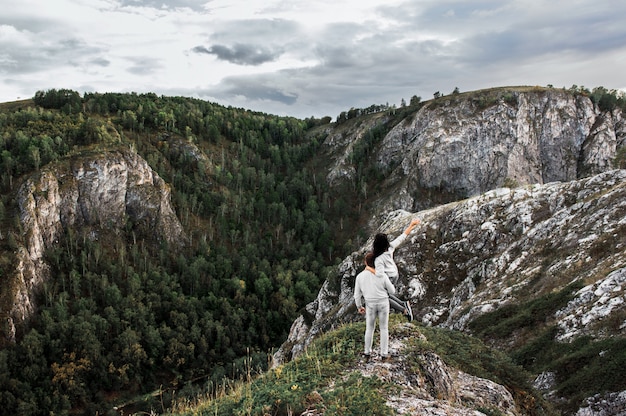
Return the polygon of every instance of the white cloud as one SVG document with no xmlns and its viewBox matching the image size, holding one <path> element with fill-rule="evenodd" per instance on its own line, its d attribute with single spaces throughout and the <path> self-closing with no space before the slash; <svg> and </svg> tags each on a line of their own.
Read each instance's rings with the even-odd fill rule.
<svg viewBox="0 0 626 416">
<path fill-rule="evenodd" d="M 626 28 L 621 17 L 626 15 L 626 4 L 608 0 L 502 1 L 419 0 L 273 1 L 211 0 L 4 0 L 0 24 L 0 102 L 30 97 L 39 89 L 68 88 L 80 91 L 151 92 L 169 95 L 188 95 L 255 110 L 301 117 L 335 115 L 346 109 L 384 103 L 396 104 L 416 94 L 428 100 L 436 90 L 447 93 L 458 87 L 463 91 L 505 85 L 533 85 L 626 87 Z"/>
</svg>

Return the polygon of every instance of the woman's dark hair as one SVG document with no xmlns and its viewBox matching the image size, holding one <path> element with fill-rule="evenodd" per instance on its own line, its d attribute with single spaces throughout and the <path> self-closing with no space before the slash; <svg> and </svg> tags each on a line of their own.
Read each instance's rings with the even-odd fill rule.
<svg viewBox="0 0 626 416">
<path fill-rule="evenodd" d="M 390 246 L 390 244 L 387 235 L 382 233 L 380 233 L 375 235 L 373 243 L 373 248 L 374 258 L 376 258 L 381 254 L 385 252 Z"/>
</svg>

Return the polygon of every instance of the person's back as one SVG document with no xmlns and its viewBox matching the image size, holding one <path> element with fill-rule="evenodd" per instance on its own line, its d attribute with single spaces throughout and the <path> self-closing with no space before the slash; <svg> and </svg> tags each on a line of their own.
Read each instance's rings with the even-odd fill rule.
<svg viewBox="0 0 626 416">
<path fill-rule="evenodd" d="M 388 277 L 380 277 L 368 269 L 366 268 L 357 275 L 355 283 L 355 300 L 361 296 L 365 299 L 365 303 L 374 303 L 384 301 L 388 299 L 389 294 L 395 294 L 395 288 L 391 283 Z M 357 306 L 360 304 L 357 301 Z"/>
<path fill-rule="evenodd" d="M 364 353 L 368 358 L 371 354 L 373 341 L 373 335 L 377 317 L 379 321 L 381 358 L 388 358 L 388 348 L 389 338 L 388 329 L 389 307 L 389 294 L 395 293 L 395 288 L 388 277 L 381 278 L 376 275 L 375 271 L 372 267 L 373 263 L 373 253 L 369 252 L 365 257 L 366 268 L 357 275 L 355 283 L 354 298 L 359 313 L 366 315 L 366 329 L 364 343 Z M 363 306 L 362 299 L 365 298 L 365 306 Z"/>
</svg>

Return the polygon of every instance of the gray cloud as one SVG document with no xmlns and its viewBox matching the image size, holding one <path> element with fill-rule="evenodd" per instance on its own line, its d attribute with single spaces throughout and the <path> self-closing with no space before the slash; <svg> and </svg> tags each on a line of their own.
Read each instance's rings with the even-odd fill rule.
<svg viewBox="0 0 626 416">
<path fill-rule="evenodd" d="M 445 53 L 455 56 L 459 62 L 477 63 L 494 62 L 513 59 L 518 62 L 547 54 L 573 52 L 595 55 L 604 52 L 623 48 L 626 44 L 626 25 L 618 23 L 615 17 L 626 14 L 626 3 L 606 2 L 580 2 L 576 4 L 558 0 L 545 4 L 524 4 L 518 1 L 483 0 L 470 3 L 458 0 L 442 0 L 435 2 L 426 2 L 419 7 L 411 1 L 399 7 L 382 7 L 381 11 L 388 18 L 394 19 L 406 34 L 422 31 L 444 38 L 451 38 L 455 41 L 445 47 Z"/>
<path fill-rule="evenodd" d="M 243 38 L 247 40 L 254 39 L 257 43 L 278 44 L 290 43 L 290 39 L 296 38 L 302 35 L 300 25 L 294 21 L 283 19 L 242 19 L 226 21 L 215 22 L 211 36 L 211 40 L 216 43 L 228 44 L 241 43 Z"/>
<path fill-rule="evenodd" d="M 97 66 L 102 67 L 106 67 L 110 65 L 110 61 L 107 59 L 100 57 L 98 57 L 93 59 L 89 62 Z"/>
<path fill-rule="evenodd" d="M 256 76 L 248 76 L 228 77 L 224 79 L 218 88 L 211 91 L 210 93 L 226 99 L 239 99 L 243 98 L 255 102 L 275 102 L 284 105 L 290 106 L 296 103 L 298 99 L 298 94 L 293 92 L 288 91 L 289 86 L 282 83 L 278 77 L 270 74 L 264 74 Z"/>
<path fill-rule="evenodd" d="M 208 1 L 204 0 L 121 0 L 119 4 L 123 7 L 148 7 L 162 10 L 167 9 L 188 8 L 194 10 L 203 10 L 205 5 Z"/>
<path fill-rule="evenodd" d="M 90 57 L 102 53 L 102 48 L 91 46 L 76 38 L 64 38 L 56 41 L 49 39 L 27 47 L 8 44 L 2 44 L 3 53 L 0 59 L 0 73 L 9 74 L 19 74 L 40 72 L 48 68 L 58 68 L 59 66 L 74 65 L 78 62 L 91 59 Z"/>
<path fill-rule="evenodd" d="M 236 44 L 231 47 L 223 45 L 214 45 L 208 48 L 201 46 L 197 46 L 192 49 L 194 52 L 215 55 L 218 59 L 240 65 L 260 65 L 264 63 L 274 61 L 279 58 L 282 53 L 281 50 L 273 51 L 267 48 L 250 44 Z"/>
<path fill-rule="evenodd" d="M 127 69 L 128 72 L 137 75 L 145 75 L 157 72 L 162 66 L 160 59 L 149 57 L 129 57 L 126 59 L 132 63 Z"/>
</svg>

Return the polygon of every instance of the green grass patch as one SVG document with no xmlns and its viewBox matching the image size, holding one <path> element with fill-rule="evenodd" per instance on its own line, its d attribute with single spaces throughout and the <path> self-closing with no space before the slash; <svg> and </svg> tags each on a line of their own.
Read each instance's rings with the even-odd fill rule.
<svg viewBox="0 0 626 416">
<path fill-rule="evenodd" d="M 394 411 L 385 404 L 390 393 L 397 393 L 399 386 L 374 377 L 365 377 L 360 371 L 354 369 L 363 347 L 364 322 L 346 325 L 322 336 L 311 345 L 305 354 L 290 362 L 269 371 L 252 380 L 244 380 L 212 390 L 195 403 L 179 403 L 173 413 L 180 415 L 277 415 L 300 414 L 308 410 L 323 410 L 325 415 L 393 415 Z M 405 324 L 404 317 L 392 315 L 390 322 L 390 337 L 404 339 L 406 349 L 403 353 L 409 370 L 419 374 L 422 370 L 420 362 L 422 353 L 435 352 L 449 366 L 458 368 L 467 373 L 492 380 L 507 387 L 527 415 L 541 415 L 550 414 L 548 405 L 529 385 L 530 376 L 520 367 L 515 365 L 506 354 L 493 350 L 474 337 L 455 331 Z M 498 409 L 479 409 L 488 415 L 500 415 Z"/>
<path fill-rule="evenodd" d="M 352 325 L 348 325 L 321 337 L 303 355 L 292 361 L 269 371 L 254 380 L 245 380 L 215 389 L 197 403 L 189 406 L 180 403 L 173 414 L 188 415 L 282 415 L 299 414 L 310 409 L 325 409 L 325 414 L 334 415 L 393 415 L 393 411 L 387 406 L 384 391 L 390 391 L 393 387 L 377 378 L 366 377 L 359 373 L 349 371 L 355 364 L 362 347 L 362 340 L 365 327 L 364 322 Z"/>
<path fill-rule="evenodd" d="M 522 329 L 534 328 L 541 324 L 545 323 L 547 318 L 551 316 L 558 310 L 565 306 L 573 297 L 576 291 L 582 288 L 582 282 L 574 282 L 558 292 L 552 292 L 520 304 L 507 304 L 494 311 L 482 315 L 470 322 L 469 327 L 471 331 L 482 339 L 492 338 L 503 339 Z"/>
<path fill-rule="evenodd" d="M 623 371 L 626 366 L 626 338 L 614 338 L 602 340 L 594 340 L 588 337 L 579 338 L 571 343 L 565 343 L 557 342 L 554 338 L 557 332 L 556 327 L 551 327 L 543 331 L 541 335 L 512 354 L 514 361 L 536 374 L 546 371 L 551 371 L 555 373 L 557 383 L 556 388 L 558 396 L 567 398 L 567 402 L 558 407 L 566 413 L 574 411 L 579 407 L 583 399 L 599 393 L 622 391 L 626 389 L 626 380 Z"/>
</svg>

